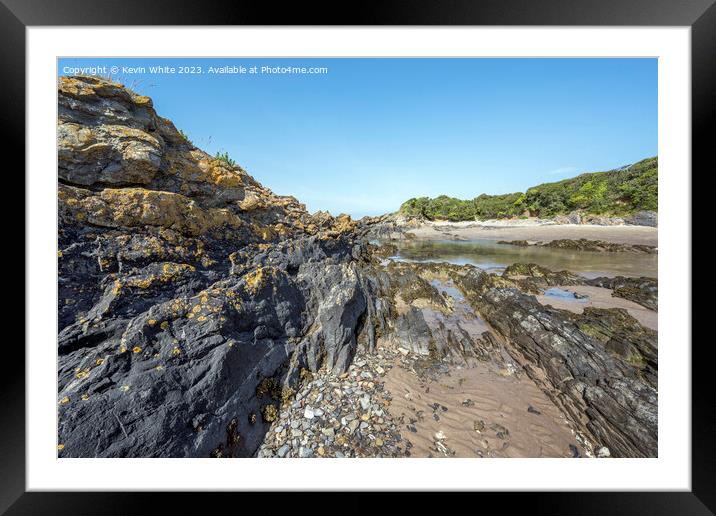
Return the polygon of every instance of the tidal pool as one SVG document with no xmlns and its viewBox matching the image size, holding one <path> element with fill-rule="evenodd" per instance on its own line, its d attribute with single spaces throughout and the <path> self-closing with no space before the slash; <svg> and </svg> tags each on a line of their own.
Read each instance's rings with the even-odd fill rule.
<svg viewBox="0 0 716 516">
<path fill-rule="evenodd" d="M 548 297 L 561 299 L 567 301 L 573 301 L 580 302 L 580 301 L 585 303 L 589 301 L 588 296 L 584 295 L 578 295 L 574 292 L 569 290 L 562 289 L 557 287 L 553 287 L 548 289 L 544 291 L 544 296 Z"/>
<path fill-rule="evenodd" d="M 398 251 L 392 259 L 397 261 L 444 262 L 460 265 L 471 264 L 490 272 L 500 273 L 506 267 L 514 263 L 535 263 L 553 270 L 568 270 L 589 278 L 601 276 L 643 276 L 657 278 L 658 272 L 658 254 L 622 252 L 615 253 L 602 252 L 578 251 L 535 246 L 523 247 L 507 244 L 499 244 L 491 240 L 474 240 L 472 241 L 402 241 L 397 243 Z"/>
</svg>

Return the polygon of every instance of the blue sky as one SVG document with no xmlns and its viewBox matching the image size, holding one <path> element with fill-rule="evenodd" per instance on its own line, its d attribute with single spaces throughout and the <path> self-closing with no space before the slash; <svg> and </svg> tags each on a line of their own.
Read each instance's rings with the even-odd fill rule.
<svg viewBox="0 0 716 516">
<path fill-rule="evenodd" d="M 657 154 L 657 59 L 124 59 L 70 58 L 58 60 L 58 74 L 66 76 L 65 67 L 117 66 L 121 69 L 112 75 L 136 91 L 152 97 L 158 114 L 172 120 L 196 145 L 210 153 L 226 151 L 255 178 L 278 194 L 294 195 L 312 211 L 323 209 L 335 214 L 345 212 L 357 217 L 393 211 L 408 197 L 447 195 L 463 198 L 520 191 L 536 184 L 564 179 L 588 171 L 607 170 Z M 292 74 L 248 73 L 251 66 L 327 67 L 326 74 Z M 150 73 L 148 66 L 202 66 L 203 74 Z M 212 74 L 208 67 L 245 66 L 244 74 Z M 146 73 L 123 71 L 121 66 L 146 67 Z"/>
</svg>

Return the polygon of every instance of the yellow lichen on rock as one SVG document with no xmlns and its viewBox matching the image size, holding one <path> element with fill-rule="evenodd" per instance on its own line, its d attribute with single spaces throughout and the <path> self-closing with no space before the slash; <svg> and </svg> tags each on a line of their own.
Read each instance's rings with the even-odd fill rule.
<svg viewBox="0 0 716 516">
<path fill-rule="evenodd" d="M 244 188 L 244 183 L 241 174 L 224 162 L 218 159 L 212 159 L 208 160 L 200 160 L 199 166 L 207 175 L 208 180 L 217 186 L 224 188 Z"/>
<path fill-rule="evenodd" d="M 265 272 L 264 267 L 260 267 L 248 273 L 244 278 L 245 280 L 245 288 L 249 293 L 254 294 L 262 287 L 266 280 Z"/>
<path fill-rule="evenodd" d="M 159 273 L 140 278 L 129 278 L 125 279 L 124 286 L 131 287 L 136 287 L 142 289 L 146 289 L 158 283 L 166 284 L 171 282 L 186 272 L 192 272 L 196 270 L 193 266 L 186 264 L 166 263 L 162 265 Z M 148 323 L 153 326 L 156 322 L 156 321 Z"/>
<path fill-rule="evenodd" d="M 214 208 L 202 209 L 194 200 L 177 193 L 139 188 L 112 188 L 104 189 L 98 194 L 70 186 L 59 185 L 60 208 L 65 207 L 76 216 L 81 213 L 92 224 L 107 227 L 143 227 L 148 225 L 174 229 L 188 236 L 198 236 L 223 226 L 237 228 L 242 225 L 241 219 L 227 208 Z"/>
</svg>

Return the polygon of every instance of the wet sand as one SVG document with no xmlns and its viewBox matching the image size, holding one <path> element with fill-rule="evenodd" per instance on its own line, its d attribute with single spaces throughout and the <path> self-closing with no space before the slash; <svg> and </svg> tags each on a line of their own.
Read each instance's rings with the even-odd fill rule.
<svg viewBox="0 0 716 516">
<path fill-rule="evenodd" d="M 465 240 L 522 240 L 547 242 L 558 239 L 574 239 L 585 238 L 591 240 L 601 240 L 616 243 L 649 245 L 658 246 L 658 228 L 642 226 L 552 225 L 498 226 L 485 226 L 472 223 L 424 223 L 419 228 L 406 230 L 419 239 L 430 240 L 444 240 L 448 239 Z"/>
<path fill-rule="evenodd" d="M 486 364 L 480 363 L 474 367 L 454 370 L 437 380 L 425 384 L 413 373 L 396 364 L 385 377 L 385 387 L 394 396 L 389 411 L 394 418 L 402 417 L 401 436 L 414 444 L 410 451 L 412 457 L 573 457 L 572 444 L 583 457 L 584 452 L 560 411 L 533 382 L 523 375 L 519 377 L 496 371 Z M 417 432 L 410 431 L 408 425 L 412 426 Z"/>
<path fill-rule="evenodd" d="M 651 329 L 658 331 L 658 312 L 650 310 L 636 303 L 629 300 L 617 297 L 611 297 L 612 290 L 604 288 L 591 286 L 559 286 L 555 288 L 587 296 L 589 297 L 585 299 L 567 299 L 543 295 L 537 296 L 537 300 L 544 305 L 550 305 L 555 308 L 567 310 L 577 313 L 582 313 L 585 307 L 606 308 L 623 308 L 644 326 Z"/>
</svg>

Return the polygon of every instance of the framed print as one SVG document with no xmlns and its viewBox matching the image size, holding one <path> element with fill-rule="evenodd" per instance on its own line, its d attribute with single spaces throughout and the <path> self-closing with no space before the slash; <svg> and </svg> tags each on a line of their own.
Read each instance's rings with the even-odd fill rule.
<svg viewBox="0 0 716 516">
<path fill-rule="evenodd" d="M 130 512 L 152 501 L 199 508 L 206 491 L 474 491 L 530 491 L 520 500 L 549 502 L 549 513 L 713 513 L 713 407 L 706 369 L 708 346 L 692 338 L 692 169 L 706 164 L 708 114 L 712 113 L 716 10 L 711 2 L 594 4 L 590 2 L 380 3 L 349 20 L 328 10 L 313 14 L 310 8 L 273 12 L 245 3 L 211 6 L 192 3 L 2 1 L 3 111 L 9 150 L 24 162 L 26 202 L 26 340 L 8 375 L 1 446 L 5 476 L 0 507 L 9 514 Z M 197 492 L 196 500 L 170 496 L 183 491 Z"/>
</svg>

